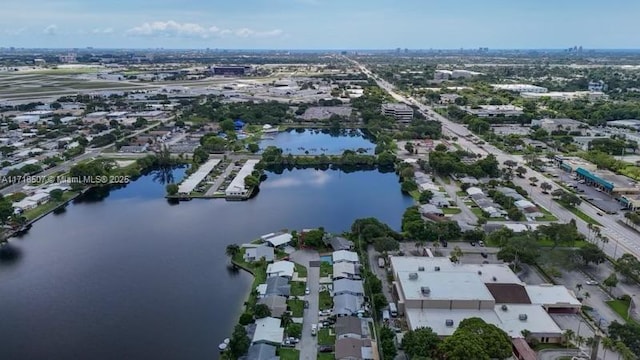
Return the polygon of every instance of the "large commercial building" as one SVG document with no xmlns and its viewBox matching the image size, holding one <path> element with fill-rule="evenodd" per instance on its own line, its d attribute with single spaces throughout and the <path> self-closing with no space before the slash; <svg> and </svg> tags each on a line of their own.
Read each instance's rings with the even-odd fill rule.
<svg viewBox="0 0 640 360">
<path fill-rule="evenodd" d="M 387 116 L 390 116 L 397 120 L 397 121 L 407 123 L 412 121 L 414 113 L 413 108 L 405 104 L 397 103 L 383 103 L 381 109 L 382 113 Z"/>
<path fill-rule="evenodd" d="M 569 132 L 578 133 L 583 133 L 584 130 L 589 128 L 588 124 L 577 120 L 565 118 L 545 118 L 543 119 L 535 119 L 531 121 L 531 126 L 538 126 L 543 129 L 551 133 L 551 132 L 561 130 Z"/>
<path fill-rule="evenodd" d="M 562 331 L 548 313 L 566 313 L 573 314 L 580 311 L 581 305 L 573 293 L 565 287 L 548 284 L 533 286 L 524 284 L 506 264 L 454 264 L 447 258 L 409 257 L 391 257 L 391 267 L 394 278 L 393 291 L 397 299 L 398 312 L 405 315 L 409 328 L 430 327 L 440 336 L 451 336 L 461 321 L 468 318 L 477 317 L 502 329 L 512 338 L 521 338 L 523 329 L 528 331 L 542 343 L 558 343 L 562 341 Z"/>
<path fill-rule="evenodd" d="M 214 66 L 213 69 L 213 75 L 230 76 L 241 76 L 247 74 L 250 70 L 251 68 L 247 66 Z"/>
<path fill-rule="evenodd" d="M 470 114 L 480 117 L 488 117 L 505 116 L 505 117 L 522 115 L 524 113 L 522 108 L 512 105 L 481 105 L 476 107 L 466 106 L 461 109 L 465 111 Z"/>
<path fill-rule="evenodd" d="M 491 86 L 495 89 L 500 90 L 510 91 L 520 93 L 547 93 L 548 89 L 544 87 L 537 86 L 528 84 L 495 84 Z"/>
</svg>

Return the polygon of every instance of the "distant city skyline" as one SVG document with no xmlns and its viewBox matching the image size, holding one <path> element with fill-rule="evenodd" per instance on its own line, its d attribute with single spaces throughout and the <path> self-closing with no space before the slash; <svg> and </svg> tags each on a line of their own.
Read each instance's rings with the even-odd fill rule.
<svg viewBox="0 0 640 360">
<path fill-rule="evenodd" d="M 492 0 L 479 1 L 467 0 L 433 1 L 407 0 L 403 1 L 383 0 L 354 1 L 338 0 L 245 0 L 241 1 L 169 0 L 113 0 L 102 2 L 79 0 L 23 0 L 4 4 L 0 20 L 0 47 L 51 48 L 153 48 L 288 49 L 450 49 L 487 47 L 491 49 L 562 49 L 580 45 L 585 49 L 639 49 L 640 39 L 632 35 L 640 32 L 640 25 L 634 17 L 640 12 L 640 4 L 626 0 L 611 0 L 607 2 L 592 0 L 526 0 L 515 2 Z"/>
</svg>

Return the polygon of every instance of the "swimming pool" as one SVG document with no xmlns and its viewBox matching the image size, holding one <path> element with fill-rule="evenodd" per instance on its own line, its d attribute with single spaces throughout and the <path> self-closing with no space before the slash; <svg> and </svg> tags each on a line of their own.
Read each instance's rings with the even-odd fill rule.
<svg viewBox="0 0 640 360">
<path fill-rule="evenodd" d="M 320 260 L 323 262 L 327 263 L 331 265 L 333 264 L 332 256 L 330 255 L 326 255 L 324 256 L 320 256 Z"/>
</svg>

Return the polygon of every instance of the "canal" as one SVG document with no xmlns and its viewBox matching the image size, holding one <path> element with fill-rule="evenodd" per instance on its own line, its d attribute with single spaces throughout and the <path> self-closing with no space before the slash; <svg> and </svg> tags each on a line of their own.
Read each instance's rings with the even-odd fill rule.
<svg viewBox="0 0 640 360">
<path fill-rule="evenodd" d="M 151 173 L 124 187 L 105 194 L 93 193 L 69 205 L 64 212 L 47 216 L 35 224 L 27 234 L 10 242 L 16 257 L 0 261 L 0 337 L 2 341 L 1 360 L 44 359 L 216 359 L 218 343 L 230 334 L 249 289 L 251 278 L 247 273 L 230 271 L 225 253 L 225 245 L 250 241 L 260 235 L 284 228 L 295 229 L 323 226 L 329 231 L 346 231 L 355 218 L 374 216 L 399 229 L 403 209 L 411 205 L 411 199 L 401 194 L 396 174 L 365 171 L 346 173 L 337 170 L 319 171 L 310 169 L 268 173 L 258 196 L 246 202 L 227 202 L 223 200 L 195 200 L 171 206 L 163 197 L 167 173 Z M 173 171 L 176 182 L 184 175 L 184 169 Z"/>
</svg>

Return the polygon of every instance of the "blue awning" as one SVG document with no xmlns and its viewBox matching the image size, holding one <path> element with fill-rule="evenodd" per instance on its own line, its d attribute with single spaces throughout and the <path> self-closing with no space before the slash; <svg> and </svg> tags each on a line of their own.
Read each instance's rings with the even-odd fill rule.
<svg viewBox="0 0 640 360">
<path fill-rule="evenodd" d="M 577 174 L 582 176 L 588 180 L 589 180 L 597 184 L 602 186 L 605 190 L 612 191 L 614 187 L 613 183 L 610 182 L 605 180 L 590 172 L 589 171 L 582 168 L 578 168 L 576 171 Z"/>
</svg>

